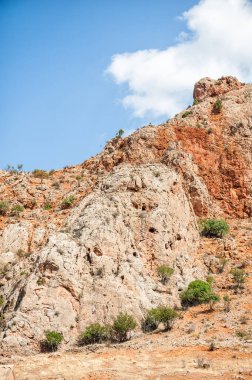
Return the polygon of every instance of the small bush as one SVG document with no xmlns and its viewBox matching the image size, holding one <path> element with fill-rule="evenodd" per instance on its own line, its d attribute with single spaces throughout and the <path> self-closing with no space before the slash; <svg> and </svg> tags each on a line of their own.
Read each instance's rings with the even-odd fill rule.
<svg viewBox="0 0 252 380">
<path fill-rule="evenodd" d="M 200 280 L 197 280 L 193 281 L 189 284 L 187 289 L 182 292 L 181 292 L 180 296 L 182 304 L 182 305 L 187 306 L 197 305 L 199 304 L 208 303 L 210 307 L 210 310 L 212 310 L 215 303 L 219 301 L 220 297 L 212 291 L 211 282 L 210 283 L 205 281 Z"/>
<path fill-rule="evenodd" d="M 161 265 L 157 268 L 157 272 L 160 278 L 162 283 L 165 284 L 166 284 L 171 276 L 174 272 L 174 270 L 168 266 L 164 264 L 162 265 Z"/>
<path fill-rule="evenodd" d="M 192 111 L 186 111 L 182 114 L 182 118 L 185 118 L 191 114 L 192 114 Z"/>
<path fill-rule="evenodd" d="M 50 351 L 48 352 L 56 351 L 61 343 L 63 339 L 63 335 L 60 333 L 56 331 L 51 331 L 47 330 L 49 331 L 45 331 L 45 338 L 41 343 L 41 347 L 42 351 Z"/>
<path fill-rule="evenodd" d="M 112 327 L 112 332 L 114 336 L 115 340 L 119 341 L 120 342 L 126 341 L 128 338 L 128 332 L 135 329 L 137 325 L 135 319 L 130 315 L 126 313 L 120 313 L 114 320 Z"/>
<path fill-rule="evenodd" d="M 14 216 L 19 216 L 20 213 L 24 211 L 24 207 L 22 206 L 23 205 L 17 204 L 13 206 L 11 210 L 11 215 Z"/>
<path fill-rule="evenodd" d="M 46 202 L 43 207 L 44 210 L 51 210 L 52 208 L 52 206 L 50 202 Z"/>
<path fill-rule="evenodd" d="M 222 106 L 222 101 L 219 99 L 218 98 L 214 104 L 213 108 L 213 112 L 218 114 L 219 113 L 221 112 Z"/>
<path fill-rule="evenodd" d="M 80 335 L 79 340 L 79 345 L 85 345 L 89 344 L 100 343 L 103 341 L 107 340 L 109 337 L 109 328 L 108 326 L 104 326 L 98 323 L 94 323 L 87 326 L 84 332 Z"/>
<path fill-rule="evenodd" d="M 199 102 L 197 98 L 194 98 L 193 105 L 193 106 L 198 105 Z"/>
<path fill-rule="evenodd" d="M 142 322 L 141 327 L 143 331 L 145 333 L 153 331 L 157 329 L 159 324 L 158 318 L 156 316 L 155 309 L 149 309 L 145 318 Z"/>
<path fill-rule="evenodd" d="M 229 232 L 229 227 L 226 221 L 225 220 L 217 219 L 206 219 L 199 222 L 200 231 L 202 236 L 208 237 L 213 238 L 211 237 L 221 238 Z"/>
<path fill-rule="evenodd" d="M 61 208 L 64 209 L 70 208 L 73 204 L 75 199 L 73 195 L 70 195 L 64 199 L 63 200 L 61 204 Z"/>
<path fill-rule="evenodd" d="M 178 312 L 172 308 L 164 306 L 161 305 L 156 308 L 151 308 L 153 309 L 148 310 L 147 315 L 142 325 L 143 330 L 146 331 L 151 331 L 156 329 L 160 323 L 163 323 L 165 330 L 166 331 L 171 329 L 175 321 L 179 316 Z"/>
<path fill-rule="evenodd" d="M 4 299 L 3 295 L 0 295 L 0 308 L 4 303 Z"/>
<path fill-rule="evenodd" d="M 246 278 L 246 272 L 245 274 L 244 270 L 237 268 L 233 268 L 230 273 L 232 274 L 233 280 L 235 283 L 236 288 L 240 289 L 243 283 L 244 285 Z"/>
<path fill-rule="evenodd" d="M 0 215 L 6 215 L 8 211 L 9 205 L 7 201 L 0 201 Z"/>
</svg>

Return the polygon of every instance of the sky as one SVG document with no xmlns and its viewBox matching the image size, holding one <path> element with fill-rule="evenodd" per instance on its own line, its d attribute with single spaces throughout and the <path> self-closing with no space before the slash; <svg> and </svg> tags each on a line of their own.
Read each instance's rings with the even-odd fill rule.
<svg viewBox="0 0 252 380">
<path fill-rule="evenodd" d="M 21 163 L 27 171 L 37 168 L 46 170 L 55 169 L 79 163 L 101 151 L 105 143 L 123 128 L 127 134 L 148 123 L 157 124 L 166 120 L 192 102 L 193 85 L 200 78 L 206 76 L 217 78 L 223 75 L 234 75 L 246 82 L 252 81 L 252 5 L 250 0 L 179 0 L 175 1 L 159 0 L 42 0 L 0 0 L 0 129 L 1 135 L 0 168 Z"/>
</svg>

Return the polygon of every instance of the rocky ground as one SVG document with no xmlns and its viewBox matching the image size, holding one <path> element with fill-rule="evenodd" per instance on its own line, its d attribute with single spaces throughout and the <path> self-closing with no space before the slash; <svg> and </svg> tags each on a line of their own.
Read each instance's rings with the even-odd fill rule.
<svg viewBox="0 0 252 380">
<path fill-rule="evenodd" d="M 162 125 L 145 127 L 125 138 L 117 137 L 107 143 L 103 151 L 80 165 L 46 173 L 0 172 L 0 200 L 8 206 L 6 210 L 0 210 L 1 362 L 4 366 L 13 365 L 16 379 L 194 379 L 252 379 L 252 278 L 252 86 L 243 84 L 230 76 L 216 81 L 205 78 L 197 83 L 194 90 L 195 104 Z M 130 341 L 120 345 L 77 347 L 76 340 L 87 324 L 94 322 L 108 323 L 121 311 L 126 311 L 136 318 L 138 325 Z M 207 305 L 181 309 L 179 294 L 194 279 L 205 279 L 209 275 L 213 277 L 213 288 L 222 298 L 212 311 Z M 140 324 L 146 309 L 162 304 L 179 308 L 180 316 L 171 331 L 142 334 Z M 197 221 L 205 217 L 225 218 L 230 226 L 230 233 L 222 239 L 200 237 Z M 39 354 L 41 341 L 47 329 L 62 331 L 64 340 L 59 352 L 51 354 Z M 246 273 L 246 281 L 237 292 L 230 272 L 231 268 L 242 268 Z M 175 270 L 167 284 L 161 284 L 156 267 L 161 264 L 167 264 Z M 226 294 L 231 298 L 229 312 L 223 300 Z M 220 109 L 215 109 L 217 99 L 222 101 Z"/>
</svg>

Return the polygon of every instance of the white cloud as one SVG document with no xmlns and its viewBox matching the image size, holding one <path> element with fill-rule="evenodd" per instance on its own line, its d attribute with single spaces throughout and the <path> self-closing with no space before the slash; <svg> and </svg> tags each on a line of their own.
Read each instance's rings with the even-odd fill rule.
<svg viewBox="0 0 252 380">
<path fill-rule="evenodd" d="M 122 101 L 125 107 L 132 109 L 134 116 L 143 117 L 148 114 L 154 116 L 170 116 L 184 108 L 190 102 L 194 83 L 201 78 L 207 76 L 217 78 L 223 75 L 233 75 L 246 82 L 252 81 L 252 4 L 250 0 L 202 0 L 181 16 L 186 22 L 189 34 L 183 32 L 179 35 L 177 44 L 169 47 L 165 50 L 142 50 L 132 53 L 118 54 L 112 57 L 112 62 L 106 71 L 113 76 L 117 84 L 127 83 L 128 87 L 128 95 Z"/>
</svg>

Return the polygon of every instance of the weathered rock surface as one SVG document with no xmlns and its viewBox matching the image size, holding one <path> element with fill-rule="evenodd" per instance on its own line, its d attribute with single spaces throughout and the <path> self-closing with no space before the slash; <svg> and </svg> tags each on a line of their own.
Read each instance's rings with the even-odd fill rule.
<svg viewBox="0 0 252 380">
<path fill-rule="evenodd" d="M 4 286 L 4 298 L 9 300 L 4 309 L 7 322 L 3 336 L 3 345 L 17 351 L 20 347 L 23 352 L 42 339 L 44 331 L 49 328 L 62 331 L 66 343 L 72 343 L 86 324 L 93 321 L 108 322 L 121 311 L 132 312 L 140 322 L 146 309 L 161 303 L 176 304 L 178 300 L 178 291 L 182 290 L 193 278 L 202 276 L 204 272 L 195 255 L 198 242 L 198 232 L 193 210 L 183 188 L 183 182 L 178 174 L 162 164 L 144 165 L 136 167 L 127 164 L 117 168 L 101 182 L 98 188 L 84 199 L 71 214 L 67 223 L 67 233 L 54 233 L 38 256 L 31 255 L 25 266 L 30 271 L 23 276 L 20 262 L 13 266 L 8 274 L 9 279 Z M 168 287 L 161 284 L 157 277 L 156 270 L 157 266 L 164 263 L 175 269 Z"/>
<path fill-rule="evenodd" d="M 113 138 L 101 153 L 80 165 L 51 173 L 47 179 L 41 180 L 28 173 L 18 173 L 0 172 L 0 200 L 7 200 L 10 208 L 0 215 L 0 282 L 3 301 L 1 308 L 1 353 L 29 353 L 39 350 L 39 344 L 46 329 L 62 331 L 64 338 L 64 347 L 72 347 L 78 335 L 88 323 L 98 321 L 107 323 L 122 310 L 134 314 L 139 324 L 146 309 L 159 304 L 179 305 L 179 293 L 192 279 L 205 277 L 208 271 L 218 275 L 219 269 L 219 260 L 216 256 L 216 248 L 208 250 L 200 241 L 196 217 L 216 216 L 246 219 L 252 217 L 252 86 L 242 84 L 232 77 L 226 77 L 215 81 L 205 78 L 195 85 L 194 95 L 200 102 L 160 126 L 147 126 L 125 138 Z M 235 261 L 242 252 L 233 238 L 218 244 L 219 254 Z M 174 273 L 167 285 L 162 285 L 157 276 L 156 267 L 165 263 L 174 269 Z M 74 202 L 67 210 L 61 206 L 63 200 L 70 195 L 74 195 Z M 212 111 L 217 98 L 221 100 L 222 106 L 218 114 Z M 15 204 L 23 204 L 24 210 L 16 214 L 12 211 Z"/>
</svg>

